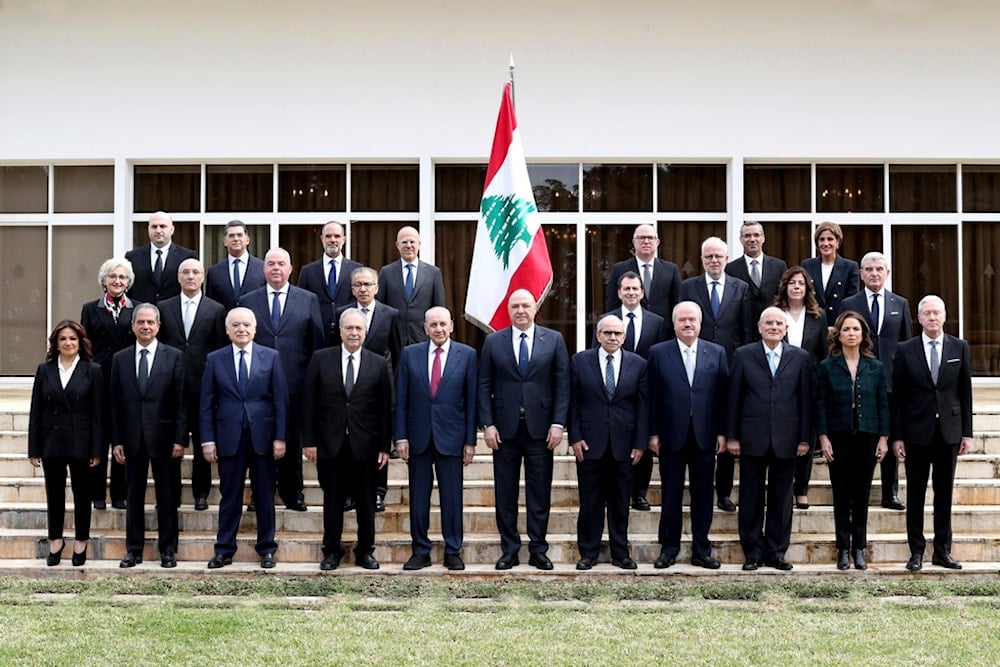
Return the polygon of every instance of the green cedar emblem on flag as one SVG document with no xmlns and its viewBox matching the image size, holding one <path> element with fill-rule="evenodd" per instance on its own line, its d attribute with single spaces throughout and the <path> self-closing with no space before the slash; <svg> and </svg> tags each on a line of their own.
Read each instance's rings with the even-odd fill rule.
<svg viewBox="0 0 1000 667">
<path fill-rule="evenodd" d="M 489 234 L 496 257 L 502 262 L 504 270 L 508 269 L 511 250 L 518 241 L 522 241 L 528 246 L 532 239 L 526 223 L 526 216 L 537 211 L 535 202 L 519 197 L 515 194 L 510 195 L 495 195 L 484 197 L 481 206 L 481 213 Z"/>
</svg>

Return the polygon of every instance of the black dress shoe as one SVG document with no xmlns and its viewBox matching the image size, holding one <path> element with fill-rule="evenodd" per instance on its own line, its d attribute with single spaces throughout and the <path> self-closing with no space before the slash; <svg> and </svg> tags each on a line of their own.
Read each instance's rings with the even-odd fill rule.
<svg viewBox="0 0 1000 667">
<path fill-rule="evenodd" d="M 272 553 L 261 555 L 260 564 L 261 568 L 266 569 L 272 569 L 276 567 L 276 562 L 275 555 Z"/>
<path fill-rule="evenodd" d="M 503 553 L 496 563 L 495 569 L 500 570 L 508 570 L 515 566 L 520 565 L 518 555 L 515 551 L 510 553 Z"/>
<path fill-rule="evenodd" d="M 444 558 L 444 564 L 448 570 L 456 571 L 465 570 L 465 564 L 461 557 L 457 554 L 446 554 Z"/>
<path fill-rule="evenodd" d="M 957 570 L 962 569 L 962 565 L 953 558 L 949 552 L 938 552 L 933 554 L 932 559 L 932 564 L 949 569 L 953 569 Z"/>
<path fill-rule="evenodd" d="M 231 556 L 224 556 L 220 554 L 216 554 L 207 564 L 207 569 L 218 569 L 227 565 L 231 565 L 233 561 Z"/>
<path fill-rule="evenodd" d="M 882 500 L 881 505 L 884 508 L 897 511 L 901 511 L 905 510 L 905 505 L 901 503 L 898 497 L 894 497 Z"/>
<path fill-rule="evenodd" d="M 353 510 L 357 507 L 353 497 L 346 497 L 344 504 L 343 511 L 346 512 Z"/>
<path fill-rule="evenodd" d="M 46 566 L 56 566 L 61 562 L 62 554 L 64 550 L 66 545 L 64 540 L 61 548 L 57 551 L 54 552 L 50 551 L 46 559 Z"/>
<path fill-rule="evenodd" d="M 254 500 L 250 500 L 247 505 L 246 507 L 246 511 L 250 513 L 254 513 L 256 510 L 256 505 Z"/>
<path fill-rule="evenodd" d="M 72 555 L 72 565 L 77 567 L 81 566 L 85 564 L 87 559 L 87 546 L 84 546 L 83 552 L 78 552 L 74 551 Z"/>
<path fill-rule="evenodd" d="M 793 565 L 786 560 L 782 557 L 779 557 L 768 560 L 766 563 L 767 566 L 779 570 L 784 571 L 788 571 L 793 569 Z"/>
<path fill-rule="evenodd" d="M 916 554 L 911 554 L 911 556 L 904 567 L 911 572 L 916 572 L 921 570 L 923 566 L 923 558 L 922 554 Z"/>
<path fill-rule="evenodd" d="M 631 506 L 633 510 L 640 511 L 650 511 L 651 507 L 647 499 L 643 496 L 636 496 L 632 498 Z"/>
<path fill-rule="evenodd" d="M 297 499 L 289 503 L 285 504 L 286 509 L 301 512 L 307 511 L 307 506 L 303 499 Z"/>
<path fill-rule="evenodd" d="M 576 563 L 576 569 L 582 571 L 591 570 L 597 563 L 596 559 L 583 557 Z"/>
<path fill-rule="evenodd" d="M 806 510 L 810 508 L 810 503 L 806 502 L 800 502 L 796 501 L 795 504 L 795 508 L 801 510 Z"/>
<path fill-rule="evenodd" d="M 384 499 L 385 495 L 383 494 L 377 494 L 374 505 L 374 512 L 384 512 L 386 508 Z"/>
<path fill-rule="evenodd" d="M 727 496 L 719 499 L 717 505 L 719 509 L 728 512 L 735 512 L 737 508 L 736 504 Z"/>
<path fill-rule="evenodd" d="M 137 552 L 130 552 L 120 561 L 119 568 L 130 568 L 142 563 L 143 559 L 142 554 Z"/>
<path fill-rule="evenodd" d="M 105 500 L 94 500 L 93 503 L 93 508 L 99 510 L 105 510 L 107 506 Z"/>
<path fill-rule="evenodd" d="M 173 568 L 177 566 L 176 558 L 174 552 L 164 552 L 161 556 L 161 568 Z"/>
<path fill-rule="evenodd" d="M 836 566 L 838 570 L 845 571 L 850 568 L 849 553 L 847 549 L 838 550 L 837 555 Z"/>
<path fill-rule="evenodd" d="M 121 510 L 125 510 L 127 507 L 125 500 L 113 500 L 111 503 L 112 508 Z"/>
<path fill-rule="evenodd" d="M 691 565 L 708 569 L 718 569 L 721 567 L 721 563 L 710 555 L 708 556 L 692 556 L 691 561 Z"/>
<path fill-rule="evenodd" d="M 755 560 L 746 560 L 742 567 L 742 571 L 756 571 L 759 567 L 759 563 Z"/>
<path fill-rule="evenodd" d="M 867 570 L 868 566 L 867 562 L 865 558 L 863 550 L 859 549 L 855 549 L 853 552 L 853 557 L 856 569 L 861 570 Z"/>
<path fill-rule="evenodd" d="M 199 497 L 195 499 L 194 506 L 195 511 L 204 511 L 208 509 L 208 505 L 207 498 L 203 497 Z"/>
<path fill-rule="evenodd" d="M 380 568 L 379 564 L 372 554 L 368 553 L 356 558 L 356 565 L 364 569 L 371 570 L 376 570 Z"/>
<path fill-rule="evenodd" d="M 676 563 L 676 555 L 668 555 L 664 553 L 661 553 L 654 563 L 654 569 L 663 569 L 668 568 L 672 566 Z"/>
<path fill-rule="evenodd" d="M 327 571 L 337 569 L 341 560 L 341 556 L 337 554 L 327 554 L 320 564 L 320 570 Z"/>
<path fill-rule="evenodd" d="M 612 559 L 612 564 L 617 567 L 627 570 L 633 570 L 637 569 L 637 565 L 634 560 L 629 557 L 630 556 L 626 556 L 620 559 Z"/>
<path fill-rule="evenodd" d="M 429 555 L 421 555 L 413 554 L 406 562 L 403 566 L 403 569 L 407 571 L 412 571 L 421 569 L 431 566 L 431 560 Z"/>
<path fill-rule="evenodd" d="M 531 554 L 529 558 L 529 565 L 535 567 L 540 570 L 552 570 L 554 566 L 551 560 L 544 554 Z"/>
</svg>

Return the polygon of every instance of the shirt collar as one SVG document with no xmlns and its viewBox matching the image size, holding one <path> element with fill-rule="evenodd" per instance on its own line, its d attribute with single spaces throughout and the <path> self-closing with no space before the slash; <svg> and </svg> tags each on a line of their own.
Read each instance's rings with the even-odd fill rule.
<svg viewBox="0 0 1000 667">
<path fill-rule="evenodd" d="M 724 270 L 718 279 L 714 279 L 706 272 L 704 275 L 706 284 L 710 290 L 713 282 L 718 282 L 720 288 L 725 286 L 725 282 L 726 274 Z"/>
<path fill-rule="evenodd" d="M 777 354 L 780 359 L 782 353 L 783 343 L 779 341 L 779 344 L 774 348 L 773 352 Z M 768 347 L 766 343 L 762 341 L 761 344 L 763 347 L 766 357 L 772 350 Z"/>
<path fill-rule="evenodd" d="M 155 356 L 158 344 L 157 338 L 154 338 L 152 342 L 144 348 L 140 343 L 136 342 L 136 354 L 137 356 L 142 349 L 147 349 L 150 356 Z"/>
<path fill-rule="evenodd" d="M 235 343 L 231 343 L 231 350 L 232 348 L 234 358 L 238 359 L 241 350 Z M 251 356 L 252 352 L 253 345 L 253 341 L 250 341 L 245 348 L 242 349 L 248 354 L 245 356 Z"/>
</svg>

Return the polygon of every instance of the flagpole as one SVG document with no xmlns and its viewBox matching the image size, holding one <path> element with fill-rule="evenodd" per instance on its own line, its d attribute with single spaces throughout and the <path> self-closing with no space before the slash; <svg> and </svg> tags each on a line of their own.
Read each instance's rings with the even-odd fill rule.
<svg viewBox="0 0 1000 667">
<path fill-rule="evenodd" d="M 512 53 L 511 53 L 508 66 L 509 72 L 509 76 L 511 84 L 511 100 L 512 104 L 516 109 L 515 94 L 515 65 Z"/>
</svg>

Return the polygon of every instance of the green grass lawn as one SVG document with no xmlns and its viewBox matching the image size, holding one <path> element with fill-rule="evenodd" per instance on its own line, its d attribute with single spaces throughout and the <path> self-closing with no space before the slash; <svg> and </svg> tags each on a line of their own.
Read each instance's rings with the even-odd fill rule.
<svg viewBox="0 0 1000 667">
<path fill-rule="evenodd" d="M 757 583 L 638 581 L 469 582 L 428 578 L 315 578 L 300 580 L 269 577 L 252 579 L 64 581 L 0 578 L 0 665 L 321 665 L 325 664 L 554 665 L 758 664 L 763 665 L 852 664 L 929 664 L 1000 665 L 1000 581 L 873 582 Z"/>
</svg>

